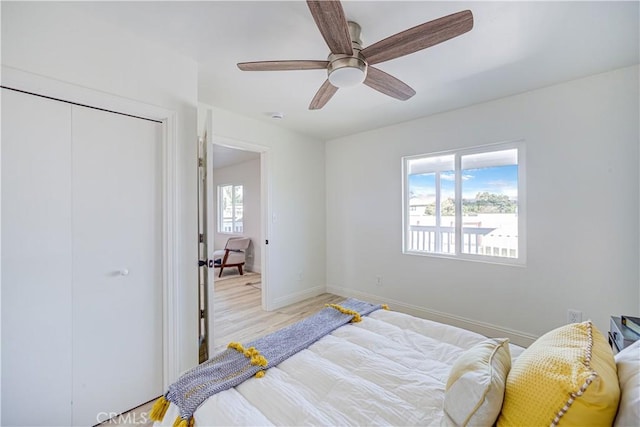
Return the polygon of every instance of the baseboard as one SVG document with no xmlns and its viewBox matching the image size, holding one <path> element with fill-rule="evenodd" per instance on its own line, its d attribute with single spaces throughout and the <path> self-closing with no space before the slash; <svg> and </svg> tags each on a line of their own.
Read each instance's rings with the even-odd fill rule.
<svg viewBox="0 0 640 427">
<path fill-rule="evenodd" d="M 527 347 L 533 343 L 538 337 L 530 334 L 515 330 L 446 313 L 409 304 L 399 301 L 359 291 L 332 286 L 326 286 L 326 292 L 345 297 L 350 297 L 364 300 L 375 303 L 388 304 L 392 310 L 412 315 L 421 318 L 447 324 L 465 329 L 490 337 L 504 337 L 509 338 L 512 343 L 523 347 Z"/>
<path fill-rule="evenodd" d="M 326 292 L 325 287 L 323 286 L 318 286 L 306 290 L 287 295 L 287 296 L 274 299 L 268 310 L 274 310 L 296 303 L 303 301 L 307 299 L 312 298 Z"/>
<path fill-rule="evenodd" d="M 245 266 L 245 270 L 248 271 L 257 273 L 261 274 L 261 266 L 259 265 L 250 265 L 246 264 Z"/>
</svg>

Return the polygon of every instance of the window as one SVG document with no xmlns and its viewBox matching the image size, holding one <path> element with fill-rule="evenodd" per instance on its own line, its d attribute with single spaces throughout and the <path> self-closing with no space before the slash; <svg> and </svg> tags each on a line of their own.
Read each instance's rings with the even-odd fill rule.
<svg viewBox="0 0 640 427">
<path fill-rule="evenodd" d="M 404 253 L 424 254 L 509 263 L 524 263 L 524 151 L 522 143 L 508 143 L 455 151 L 408 157 L 403 158 L 404 183 Z"/>
<path fill-rule="evenodd" d="M 218 232 L 224 233 L 243 234 L 243 185 L 222 185 L 218 187 Z"/>
</svg>

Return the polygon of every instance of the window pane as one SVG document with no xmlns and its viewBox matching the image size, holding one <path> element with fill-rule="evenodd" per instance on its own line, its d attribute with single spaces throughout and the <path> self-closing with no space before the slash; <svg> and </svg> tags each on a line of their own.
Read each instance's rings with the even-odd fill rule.
<svg viewBox="0 0 640 427">
<path fill-rule="evenodd" d="M 409 219 L 407 234 L 408 250 L 438 253 L 455 253 L 455 190 L 454 155 L 445 155 L 412 159 L 407 162 L 408 181 Z"/>
<path fill-rule="evenodd" d="M 408 180 L 409 202 L 409 250 L 435 252 L 436 198 L 435 173 L 425 173 L 423 174 L 409 175 Z"/>
<path fill-rule="evenodd" d="M 238 185 L 234 187 L 234 232 L 239 233 L 243 233 L 243 185 Z"/>
<path fill-rule="evenodd" d="M 467 253 L 501 257 L 518 258 L 518 174 L 517 149 L 461 156 L 462 170 L 462 218 L 463 242 L 462 253 Z"/>
<path fill-rule="evenodd" d="M 225 186 L 220 186 L 220 230 L 218 231 L 229 233 L 233 232 L 233 187 L 229 185 Z"/>
<path fill-rule="evenodd" d="M 218 231 L 224 233 L 243 233 L 243 185 L 224 185 L 218 187 L 218 215 L 219 219 L 218 224 Z"/>
</svg>

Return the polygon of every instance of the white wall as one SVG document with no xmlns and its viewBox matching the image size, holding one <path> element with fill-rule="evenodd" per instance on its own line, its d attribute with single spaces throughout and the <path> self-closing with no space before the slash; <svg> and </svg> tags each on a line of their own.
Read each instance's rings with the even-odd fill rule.
<svg viewBox="0 0 640 427">
<path fill-rule="evenodd" d="M 247 253 L 245 266 L 248 271 L 261 272 L 261 189 L 260 158 L 222 168 L 213 169 L 213 182 L 214 186 L 212 191 L 215 198 L 218 185 L 243 185 L 243 232 L 242 236 L 251 238 L 252 242 Z M 223 249 L 228 238 L 233 235 L 215 232 L 214 237 L 214 245 L 216 249 Z M 218 214 L 217 198 L 211 220 L 215 221 L 217 232 Z"/>
<path fill-rule="evenodd" d="M 484 325 L 500 333 L 510 330 L 524 338 L 539 335 L 566 322 L 567 308 L 580 310 L 606 334 L 609 315 L 639 314 L 639 148 L 638 65 L 401 124 L 329 141 L 326 148 L 327 204 L 327 282 L 329 291 L 376 298 L 425 316 L 451 320 L 479 329 Z M 401 254 L 402 223 L 401 156 L 411 155 L 520 139 L 525 139 L 527 157 L 528 259 L 525 267 L 519 267 Z M 382 288 L 374 285 L 377 274 L 383 277 Z"/>
<path fill-rule="evenodd" d="M 145 103 L 163 107 L 177 112 L 178 177 L 178 211 L 177 251 L 179 255 L 177 277 L 179 289 L 178 347 L 181 371 L 198 363 L 197 295 L 197 217 L 196 170 L 194 166 L 197 155 L 196 111 L 197 103 L 197 64 L 192 60 L 99 21 L 91 16 L 77 12 L 60 2 L 2 2 L 2 65 Z"/>
<path fill-rule="evenodd" d="M 229 146 L 234 142 L 255 144 L 267 149 L 267 202 L 269 209 L 266 229 L 262 232 L 270 242 L 264 255 L 269 281 L 263 291 L 267 298 L 267 309 L 274 309 L 325 292 L 325 238 L 325 147 L 323 142 L 265 123 L 244 117 L 219 108 L 213 108 L 213 143 L 219 142 Z"/>
</svg>

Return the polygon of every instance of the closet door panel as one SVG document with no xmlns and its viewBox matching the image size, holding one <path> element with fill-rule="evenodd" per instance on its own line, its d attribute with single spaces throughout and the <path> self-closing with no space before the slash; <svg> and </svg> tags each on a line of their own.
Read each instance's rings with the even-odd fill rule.
<svg viewBox="0 0 640 427">
<path fill-rule="evenodd" d="M 2 88 L 2 172 L 1 177 L 2 219 L 1 257 L 2 269 L 2 425 L 29 425 L 68 426 L 71 421 L 71 383 L 72 371 L 71 348 L 71 283 L 72 279 L 71 202 L 71 107 L 66 104 L 8 90 Z"/>
<path fill-rule="evenodd" d="M 74 369 L 73 392 L 73 425 L 96 424 L 101 413 L 110 412 L 121 413 L 162 394 L 162 333 L 161 170 L 161 125 L 153 122 L 73 106 L 72 150 L 73 190 L 73 265 L 73 353 Z"/>
</svg>

